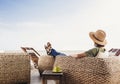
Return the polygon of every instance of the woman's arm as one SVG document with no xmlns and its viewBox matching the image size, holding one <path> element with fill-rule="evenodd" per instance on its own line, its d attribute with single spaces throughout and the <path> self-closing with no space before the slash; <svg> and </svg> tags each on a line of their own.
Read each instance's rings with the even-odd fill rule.
<svg viewBox="0 0 120 84">
<path fill-rule="evenodd" d="M 81 53 L 79 54 L 69 55 L 76 58 L 80 58 L 88 56 L 85 54 L 87 53 Z"/>
</svg>

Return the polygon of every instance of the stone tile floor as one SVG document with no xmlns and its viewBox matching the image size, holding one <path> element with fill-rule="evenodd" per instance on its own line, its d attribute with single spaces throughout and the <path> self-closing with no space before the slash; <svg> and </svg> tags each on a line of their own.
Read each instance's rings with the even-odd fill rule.
<svg viewBox="0 0 120 84">
<path fill-rule="evenodd" d="M 31 72 L 31 80 L 30 84 L 42 84 L 41 81 L 40 74 L 39 76 L 39 71 L 36 69 L 32 69 Z M 48 82 L 47 80 L 48 84 L 55 84 L 55 81 L 53 80 L 48 80 Z"/>
</svg>

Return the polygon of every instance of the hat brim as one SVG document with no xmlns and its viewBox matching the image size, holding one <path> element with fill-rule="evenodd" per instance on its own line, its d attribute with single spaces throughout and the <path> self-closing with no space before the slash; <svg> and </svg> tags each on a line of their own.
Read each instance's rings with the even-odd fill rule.
<svg viewBox="0 0 120 84">
<path fill-rule="evenodd" d="M 96 39 L 94 35 L 96 33 L 94 32 L 90 32 L 89 35 L 90 37 L 93 41 L 94 42 L 101 45 L 106 45 L 107 43 L 107 41 L 105 40 L 102 42 Z"/>
</svg>

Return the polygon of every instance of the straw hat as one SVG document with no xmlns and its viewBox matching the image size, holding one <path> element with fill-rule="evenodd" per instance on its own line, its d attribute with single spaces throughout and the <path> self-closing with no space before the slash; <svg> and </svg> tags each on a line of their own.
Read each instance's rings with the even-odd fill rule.
<svg viewBox="0 0 120 84">
<path fill-rule="evenodd" d="M 100 45 L 106 45 L 107 41 L 105 40 L 106 34 L 103 30 L 98 30 L 95 32 L 90 32 L 89 35 L 90 37 L 93 41 L 94 42 Z"/>
</svg>

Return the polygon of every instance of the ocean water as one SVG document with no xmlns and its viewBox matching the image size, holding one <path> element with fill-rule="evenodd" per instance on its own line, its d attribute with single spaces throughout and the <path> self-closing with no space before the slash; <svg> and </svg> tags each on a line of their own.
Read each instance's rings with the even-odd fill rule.
<svg viewBox="0 0 120 84">
<path fill-rule="evenodd" d="M 57 51 L 63 53 L 67 55 L 80 53 L 84 51 L 85 50 L 59 50 Z M 0 51 L 0 53 L 25 53 L 21 50 L 8 50 L 6 51 Z M 46 51 L 44 50 L 39 51 L 35 50 L 41 55 L 47 55 Z M 32 52 L 32 51 L 31 50 L 31 52 Z"/>
</svg>

